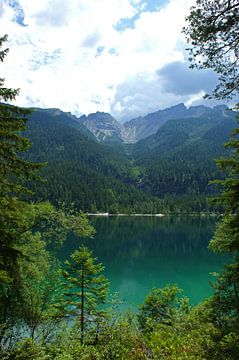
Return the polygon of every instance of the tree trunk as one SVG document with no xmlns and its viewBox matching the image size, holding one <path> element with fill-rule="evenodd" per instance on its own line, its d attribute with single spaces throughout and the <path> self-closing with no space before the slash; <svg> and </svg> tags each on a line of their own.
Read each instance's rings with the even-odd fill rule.
<svg viewBox="0 0 239 360">
<path fill-rule="evenodd" d="M 84 270 L 82 267 L 81 282 L 81 343 L 83 346 L 84 338 Z"/>
</svg>

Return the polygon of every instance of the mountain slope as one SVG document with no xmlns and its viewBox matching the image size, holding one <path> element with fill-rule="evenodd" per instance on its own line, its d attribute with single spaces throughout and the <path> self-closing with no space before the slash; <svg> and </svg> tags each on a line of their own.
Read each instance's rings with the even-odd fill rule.
<svg viewBox="0 0 239 360">
<path fill-rule="evenodd" d="M 35 198 L 49 200 L 56 204 L 59 200 L 68 203 L 74 202 L 77 207 L 85 211 L 120 212 L 191 212 L 211 209 L 206 198 L 215 192 L 215 188 L 207 186 L 209 181 L 222 176 L 217 169 L 214 159 L 226 154 L 222 144 L 227 140 L 231 131 L 235 126 L 235 114 L 222 106 L 212 109 L 202 106 L 187 109 L 179 104 L 179 115 L 173 110 L 168 112 L 173 119 L 162 120 L 158 132 L 134 144 L 123 144 L 121 140 L 117 140 L 117 133 L 112 130 L 116 140 L 112 148 L 112 142 L 105 139 L 103 144 L 84 126 L 83 122 L 70 114 L 54 109 L 46 110 L 36 109 L 29 121 L 29 128 L 26 133 L 34 144 L 28 154 L 32 160 L 49 163 L 42 171 L 47 182 L 32 185 L 36 193 Z M 106 113 L 105 121 L 110 120 Z M 177 119 L 180 114 L 185 116 Z M 115 145 L 117 141 L 120 146 Z"/>
<path fill-rule="evenodd" d="M 42 183 L 32 184 L 33 188 L 36 193 L 35 198 L 38 199 L 49 200 L 56 204 L 58 202 L 74 203 L 78 208 L 87 211 L 109 211 L 113 212 L 124 211 L 138 211 L 144 207 L 144 212 L 148 206 L 155 207 L 158 200 L 136 189 L 134 185 L 137 183 L 137 174 L 129 161 L 124 157 L 115 152 L 110 148 L 97 143 L 88 133 L 88 131 L 82 124 L 81 126 L 65 113 L 39 109 L 34 111 L 29 120 L 26 135 L 32 140 L 33 145 L 28 153 L 28 157 L 35 161 L 47 161 L 47 166 L 43 169 L 42 173 L 46 181 Z"/>
<path fill-rule="evenodd" d="M 124 124 L 124 141 L 127 143 L 135 143 L 156 133 L 161 127 L 165 123 L 169 120 L 177 118 L 181 118 L 186 116 L 188 112 L 184 104 L 180 104 L 164 110 L 160 110 L 156 112 L 147 115 L 143 117 L 136 118 L 129 121 Z"/>
<path fill-rule="evenodd" d="M 108 113 L 101 112 L 97 112 L 88 115 L 88 116 L 84 115 L 79 118 L 79 122 L 83 123 L 86 128 L 93 133 L 99 142 L 103 142 L 107 143 L 114 142 L 118 143 L 122 142 L 123 126 Z"/>
<path fill-rule="evenodd" d="M 142 157 L 147 153 L 148 156 L 152 156 L 166 154 L 170 156 L 179 150 L 181 146 L 189 146 L 193 143 L 199 141 L 207 140 L 210 147 L 216 144 L 218 152 L 221 153 L 223 143 L 227 140 L 230 133 L 235 125 L 235 112 L 229 110 L 227 107 L 219 106 L 212 109 L 202 106 L 198 107 L 193 107 L 188 109 L 186 116 L 169 119 L 157 132 L 157 133 L 138 142 L 132 146 L 133 152 L 135 157 Z"/>
<path fill-rule="evenodd" d="M 194 116 L 180 119 L 168 120 L 155 135 L 142 140 L 136 144 L 132 145 L 130 149 L 131 155 L 135 160 L 136 165 L 145 169 L 141 181 L 141 187 L 144 191 L 148 191 L 155 196 L 163 196 L 167 193 L 181 195 L 186 193 L 191 194 L 206 194 L 215 190 L 207 185 L 209 181 L 222 176 L 216 167 L 215 159 L 219 157 L 227 154 L 223 146 L 232 130 L 236 126 L 235 113 L 221 106 L 214 109 L 209 109 L 205 111 L 199 111 L 205 109 L 192 109 L 191 111 Z M 196 117 L 195 110 L 198 110 Z"/>
<path fill-rule="evenodd" d="M 77 120 L 81 123 L 85 125 L 92 134 L 97 138 L 98 142 L 109 144 L 112 146 L 118 146 L 118 148 L 122 150 L 123 148 L 122 144 L 134 144 L 155 134 L 159 131 L 164 124 L 171 120 L 184 119 L 198 119 L 195 121 L 196 129 L 199 126 L 204 126 L 201 121 L 206 119 L 214 121 L 217 116 L 222 116 L 225 118 L 231 115 L 227 115 L 228 109 L 226 106 L 222 105 L 211 108 L 204 106 L 197 106 L 186 108 L 185 104 L 178 104 L 178 105 L 151 113 L 143 117 L 139 117 L 131 120 L 123 124 L 121 124 L 109 114 L 101 112 L 93 113 L 86 116 L 84 115 Z"/>
</svg>

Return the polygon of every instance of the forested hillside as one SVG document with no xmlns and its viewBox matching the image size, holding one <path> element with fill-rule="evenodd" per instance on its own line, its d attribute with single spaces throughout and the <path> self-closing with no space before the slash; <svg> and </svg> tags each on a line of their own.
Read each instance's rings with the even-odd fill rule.
<svg viewBox="0 0 239 360">
<path fill-rule="evenodd" d="M 208 185 L 209 181 L 221 177 L 222 175 L 216 166 L 215 159 L 228 154 L 223 145 L 227 140 L 229 136 L 236 124 L 235 113 L 227 108 L 222 106 L 218 106 L 214 110 L 204 107 L 198 107 L 198 112 L 197 116 L 175 119 L 169 121 L 164 124 L 156 134 L 140 141 L 131 147 L 131 152 L 136 164 L 144 169 L 142 181 L 142 189 L 162 198 L 166 193 L 178 195 L 189 194 L 193 194 L 197 195 L 214 193 L 215 189 Z M 194 115 L 197 109 L 194 108 Z"/>
<path fill-rule="evenodd" d="M 33 144 L 27 156 L 32 160 L 39 162 L 47 162 L 47 166 L 41 171 L 45 181 L 32 184 L 36 199 L 49 200 L 56 205 L 59 202 L 74 203 L 77 208 L 86 211 L 108 211 L 112 212 L 129 211 L 137 212 L 141 211 L 146 212 L 154 212 L 160 209 L 161 205 L 159 200 L 137 189 L 138 175 L 138 171 L 125 156 L 118 153 L 111 148 L 100 144 L 92 137 L 93 135 L 82 125 L 76 122 L 74 118 L 70 118 L 67 114 L 60 112 L 44 110 L 35 110 L 29 120 L 26 134 L 31 140 Z"/>
<path fill-rule="evenodd" d="M 172 212 L 191 212 L 210 211 L 211 206 L 207 198 L 215 193 L 215 187 L 209 186 L 208 182 L 221 176 L 215 164 L 215 159 L 226 154 L 223 145 L 235 125 L 235 113 L 222 106 L 212 109 L 205 107 L 195 107 L 188 110 L 180 104 L 181 113 L 184 108 L 185 118 L 176 118 L 175 107 L 165 113 L 170 114 L 161 126 L 157 133 L 134 144 L 124 144 L 109 136 L 103 144 L 83 125 L 82 121 L 68 113 L 55 109 L 46 110 L 35 109 L 30 118 L 26 134 L 34 144 L 28 154 L 29 159 L 40 162 L 47 162 L 47 166 L 42 171 L 45 182 L 32 185 L 36 199 L 49 200 L 55 204 L 59 202 L 74 203 L 78 209 L 91 212 L 99 211 L 104 212 L 141 212 L 145 213 Z M 110 118 L 105 115 L 102 127 Z M 96 118 L 100 121 L 102 113 L 98 113 Z"/>
</svg>

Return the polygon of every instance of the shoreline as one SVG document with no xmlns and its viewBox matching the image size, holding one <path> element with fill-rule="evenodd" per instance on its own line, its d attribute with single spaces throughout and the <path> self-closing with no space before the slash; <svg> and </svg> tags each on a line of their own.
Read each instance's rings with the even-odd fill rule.
<svg viewBox="0 0 239 360">
<path fill-rule="evenodd" d="M 170 213 L 162 214 L 164 213 L 151 214 L 145 213 L 147 214 L 141 213 L 88 213 L 87 211 L 86 215 L 88 216 L 101 217 L 118 217 L 116 216 L 123 217 L 157 217 L 159 218 L 167 216 L 194 216 L 199 217 L 197 216 L 204 217 L 218 217 L 222 216 L 222 214 L 216 213 Z"/>
<path fill-rule="evenodd" d="M 85 213 L 89 216 L 107 216 L 105 217 L 112 216 L 135 216 L 150 217 L 154 216 L 155 217 L 162 217 L 166 215 L 164 214 L 159 213 L 157 214 L 139 214 L 121 213 L 114 214 L 112 213 Z"/>
</svg>

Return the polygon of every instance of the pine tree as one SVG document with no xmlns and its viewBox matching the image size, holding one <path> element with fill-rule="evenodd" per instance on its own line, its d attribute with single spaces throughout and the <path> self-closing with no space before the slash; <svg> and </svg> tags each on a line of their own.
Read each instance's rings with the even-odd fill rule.
<svg viewBox="0 0 239 360">
<path fill-rule="evenodd" d="M 1 215 L 0 220 L 0 277 L 1 281 L 8 281 L 13 277 L 13 273 L 19 253 L 15 245 L 18 241 L 19 234 L 21 226 L 18 215 L 21 214 L 25 206 L 25 202 L 20 197 L 28 192 L 27 188 L 23 184 L 24 180 L 37 176 L 36 172 L 42 166 L 39 164 L 35 164 L 25 160 L 21 157 L 21 153 L 25 151 L 29 148 L 30 144 L 29 140 L 22 136 L 21 132 L 25 130 L 26 126 L 26 121 L 29 111 L 18 107 L 7 104 L 6 102 L 14 100 L 19 92 L 19 89 L 12 89 L 4 87 L 4 79 L 0 77 L 0 211 Z M 0 51 L 0 61 L 3 61 L 8 52 L 8 48 Z M 6 35 L 0 38 L 0 47 L 2 47 L 4 42 L 8 40 Z"/>
<path fill-rule="evenodd" d="M 23 182 L 32 177 L 37 177 L 36 173 L 41 165 L 32 163 L 25 160 L 21 157 L 21 153 L 27 150 L 30 145 L 29 140 L 23 137 L 21 133 L 25 128 L 27 115 L 29 115 L 29 111 L 15 106 L 9 105 L 7 102 L 15 99 L 20 90 L 4 87 L 4 78 L 0 78 L 0 215 L 0 310 L 0 348 L 8 328 L 13 326 L 18 314 L 17 308 L 21 300 L 21 291 L 19 283 L 19 267 L 18 260 L 22 254 L 19 248 L 19 241 L 22 233 L 25 229 L 24 214 L 27 204 L 22 198 L 28 191 Z M 7 48 L 0 51 L 0 62 L 3 62 L 8 52 Z M 0 49 L 7 40 L 7 36 L 0 37 Z"/>
<path fill-rule="evenodd" d="M 80 321 L 81 345 L 84 343 L 84 336 L 86 328 L 91 321 L 96 322 L 98 316 L 102 316 L 103 312 L 99 310 L 98 306 L 105 303 L 109 284 L 106 278 L 101 273 L 104 269 L 101 263 L 96 263 L 97 259 L 92 257 L 92 252 L 87 247 L 82 246 L 71 255 L 71 260 L 65 262 L 66 265 L 66 269 L 63 273 L 66 283 L 66 290 L 65 292 L 66 300 L 64 305 L 66 313 L 71 316 L 75 316 L 79 317 Z"/>
<path fill-rule="evenodd" d="M 214 293 L 210 301 L 212 313 L 212 319 L 218 331 L 216 338 L 217 359 L 238 359 L 239 325 L 239 212 L 239 128 L 236 128 L 226 146 L 232 150 L 230 157 L 218 160 L 219 167 L 226 172 L 227 178 L 216 182 L 223 186 L 223 191 L 218 201 L 224 206 L 224 217 L 218 226 L 209 247 L 216 252 L 227 253 L 234 255 L 232 263 L 226 266 L 224 270 L 218 277 L 214 287 Z M 197 0 L 196 6 L 192 7 L 190 14 L 187 18 L 188 26 L 183 30 L 192 46 L 189 50 L 191 57 L 192 65 L 200 69 L 211 68 L 219 74 L 219 83 L 212 94 L 214 98 L 224 99 L 239 95 L 239 54 L 238 50 L 239 38 L 239 3 L 235 0 L 223 0 L 217 1 Z M 239 106 L 237 97 L 237 111 Z"/>
<path fill-rule="evenodd" d="M 225 267 L 223 272 L 217 276 L 217 280 L 214 286 L 214 292 L 210 301 L 212 312 L 212 319 L 219 329 L 218 342 L 220 342 L 224 355 L 231 359 L 237 359 L 239 348 L 239 138 L 238 140 L 239 129 L 236 128 L 226 146 L 232 149 L 232 153 L 229 158 L 217 160 L 219 167 L 226 172 L 228 176 L 225 180 L 217 180 L 216 182 L 224 188 L 220 198 L 215 199 L 224 206 L 224 217 L 217 227 L 214 236 L 209 245 L 212 250 L 219 253 L 229 253 L 233 256 L 230 264 Z"/>
</svg>

